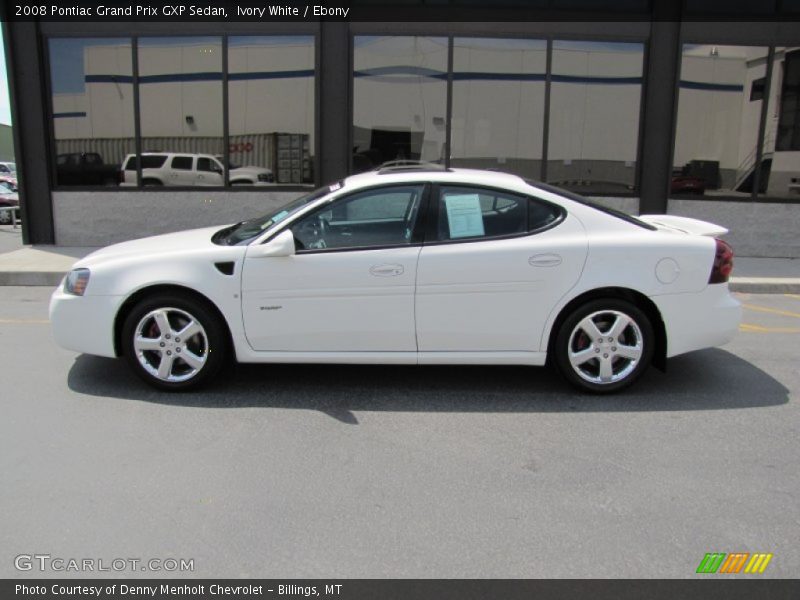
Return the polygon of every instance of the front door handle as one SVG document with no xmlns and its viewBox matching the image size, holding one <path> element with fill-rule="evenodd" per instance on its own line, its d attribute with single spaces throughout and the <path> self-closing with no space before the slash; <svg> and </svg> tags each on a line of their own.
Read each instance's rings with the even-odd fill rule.
<svg viewBox="0 0 800 600">
<path fill-rule="evenodd" d="M 404 271 L 404 267 L 399 264 L 382 264 L 373 266 L 369 269 L 371 275 L 380 277 L 397 276 L 401 275 Z"/>
</svg>

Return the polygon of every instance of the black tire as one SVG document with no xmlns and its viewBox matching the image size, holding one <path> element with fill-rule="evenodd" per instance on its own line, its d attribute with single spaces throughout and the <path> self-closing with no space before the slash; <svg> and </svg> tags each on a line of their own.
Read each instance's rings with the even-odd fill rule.
<svg viewBox="0 0 800 600">
<path fill-rule="evenodd" d="M 572 312 L 562 323 L 558 331 L 552 349 L 555 355 L 555 363 L 559 371 L 568 382 L 582 391 L 599 394 L 617 392 L 633 384 L 651 364 L 655 345 L 655 336 L 652 324 L 647 316 L 640 308 L 625 300 L 610 298 L 589 301 Z M 614 323 L 625 324 L 624 320 L 616 320 L 621 315 L 630 319 L 630 323 L 622 329 L 616 337 L 613 328 Z M 595 325 L 595 336 L 590 337 L 584 327 L 592 330 L 587 318 Z M 581 363 L 574 366 L 572 357 Z"/>
<path fill-rule="evenodd" d="M 0 224 L 6 225 L 12 223 L 12 216 L 10 210 L 0 210 Z"/>
<path fill-rule="evenodd" d="M 169 293 L 147 297 L 136 304 L 127 316 L 122 327 L 122 346 L 124 357 L 134 372 L 150 385 L 161 390 L 173 392 L 195 389 L 213 380 L 227 362 L 230 354 L 226 327 L 214 309 L 205 302 L 189 294 Z M 178 336 L 190 319 L 199 324 L 201 330 L 182 341 Z M 170 333 L 162 332 L 157 322 L 165 314 L 167 319 Z M 163 363 L 169 371 L 168 378 L 161 377 L 159 369 L 164 359 L 170 364 Z M 183 357 L 190 358 L 195 365 L 202 359 L 202 365 L 195 369 Z M 136 346 L 134 342 L 137 335 L 146 338 Z M 143 341 L 148 346 L 159 346 L 153 349 L 144 349 Z"/>
</svg>

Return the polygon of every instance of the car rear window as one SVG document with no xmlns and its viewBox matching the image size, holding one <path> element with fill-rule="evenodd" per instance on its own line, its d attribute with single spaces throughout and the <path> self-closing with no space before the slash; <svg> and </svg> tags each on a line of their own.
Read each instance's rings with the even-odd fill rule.
<svg viewBox="0 0 800 600">
<path fill-rule="evenodd" d="M 167 156 L 165 155 L 143 155 L 141 158 L 142 169 L 154 169 L 161 168 L 166 160 Z M 131 171 L 136 171 L 136 156 L 129 156 L 122 170 Z"/>
<path fill-rule="evenodd" d="M 644 222 L 629 214 L 619 210 L 602 205 L 592 201 L 577 193 L 541 182 L 530 180 L 525 180 L 529 185 L 570 199 L 604 213 L 645 229 L 653 231 L 657 231 L 657 227 Z"/>
</svg>

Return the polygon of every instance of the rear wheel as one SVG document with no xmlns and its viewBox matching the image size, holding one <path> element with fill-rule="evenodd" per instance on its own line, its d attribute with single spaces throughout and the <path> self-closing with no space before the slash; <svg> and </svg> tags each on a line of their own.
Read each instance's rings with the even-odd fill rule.
<svg viewBox="0 0 800 600">
<path fill-rule="evenodd" d="M 168 391 L 179 391 L 197 387 L 207 382 L 217 374 L 226 361 L 227 351 L 227 337 L 224 325 L 214 311 L 205 303 L 189 295 L 175 294 L 165 294 L 144 299 L 133 308 L 124 322 L 122 336 L 125 358 L 133 370 L 148 383 L 157 388 Z"/>
<path fill-rule="evenodd" d="M 620 390 L 632 384 L 650 365 L 654 350 L 654 333 L 652 325 L 645 313 L 630 302 L 616 299 L 601 299 L 588 302 L 574 311 L 562 324 L 557 334 L 554 347 L 556 363 L 563 376 L 573 385 L 581 390 L 597 393 L 608 393 Z"/>
</svg>

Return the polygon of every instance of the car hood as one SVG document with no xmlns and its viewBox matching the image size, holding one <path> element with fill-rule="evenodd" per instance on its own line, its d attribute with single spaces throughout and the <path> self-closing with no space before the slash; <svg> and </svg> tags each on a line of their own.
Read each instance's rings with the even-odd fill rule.
<svg viewBox="0 0 800 600">
<path fill-rule="evenodd" d="M 714 237 L 726 234 L 729 230 L 727 228 L 708 222 L 691 218 L 672 215 L 639 215 L 638 219 L 656 227 L 661 230 L 676 233 L 682 233 Z"/>
<path fill-rule="evenodd" d="M 253 166 L 243 166 L 231 170 L 230 173 L 231 175 L 242 174 L 272 174 L 271 170 L 266 168 Z"/>
<path fill-rule="evenodd" d="M 134 256 L 140 257 L 147 256 L 155 257 L 176 252 L 183 252 L 202 249 L 208 247 L 217 247 L 211 240 L 213 234 L 225 227 L 225 225 L 215 226 L 143 238 L 116 244 L 102 248 L 88 255 L 76 263 L 74 267 L 88 267 L 112 260 Z"/>
</svg>

